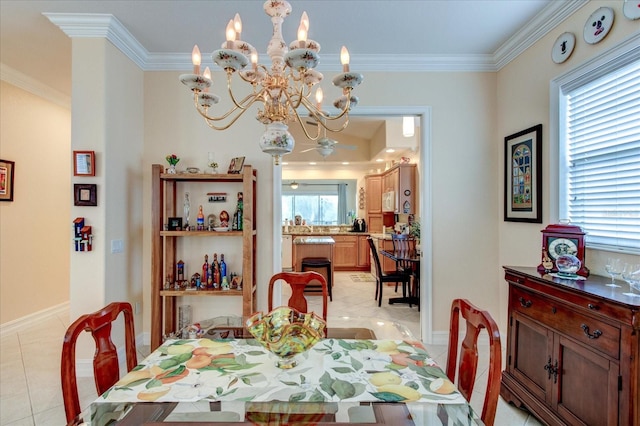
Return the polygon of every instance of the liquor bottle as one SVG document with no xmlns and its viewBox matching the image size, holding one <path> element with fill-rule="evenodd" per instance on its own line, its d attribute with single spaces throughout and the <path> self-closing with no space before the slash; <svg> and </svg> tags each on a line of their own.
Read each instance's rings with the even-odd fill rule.
<svg viewBox="0 0 640 426">
<path fill-rule="evenodd" d="M 221 281 L 220 265 L 219 265 L 216 252 L 215 254 L 214 252 L 213 269 L 213 284 L 214 288 L 219 288 Z"/>
<path fill-rule="evenodd" d="M 226 264 L 224 260 L 224 254 L 221 254 L 220 268 L 220 272 L 222 279 L 225 279 L 227 275 L 226 272 L 227 272 L 227 268 Z"/>
<path fill-rule="evenodd" d="M 234 218 L 234 222 L 236 225 L 237 230 L 243 230 L 243 194 L 242 192 L 238 192 L 237 196 L 237 200 L 236 215 Z"/>
<path fill-rule="evenodd" d="M 199 207 L 199 210 L 197 216 L 197 230 L 204 230 L 204 225 L 205 217 L 204 219 L 203 208 L 201 204 Z"/>
<path fill-rule="evenodd" d="M 201 283 L 203 283 L 205 287 L 207 286 L 209 273 L 209 267 L 208 256 L 209 255 L 205 254 L 205 261 L 202 267 L 202 272 Z"/>
</svg>

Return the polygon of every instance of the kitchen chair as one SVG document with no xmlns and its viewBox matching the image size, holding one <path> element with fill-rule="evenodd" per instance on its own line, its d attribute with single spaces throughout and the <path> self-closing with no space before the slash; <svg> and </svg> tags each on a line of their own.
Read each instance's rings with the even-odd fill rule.
<svg viewBox="0 0 640 426">
<path fill-rule="evenodd" d="M 414 255 L 416 251 L 416 239 L 407 234 L 392 234 L 392 241 L 395 254 L 410 257 Z M 396 270 L 401 273 L 406 273 L 417 279 L 415 267 L 417 263 L 400 259 L 396 261 Z M 397 283 L 396 285 L 396 292 L 397 290 Z"/>
<path fill-rule="evenodd" d="M 111 339 L 112 324 L 122 311 L 124 315 L 125 339 L 127 371 L 131 371 L 137 364 L 137 359 L 135 341 L 133 312 L 131 305 L 125 302 L 114 302 L 99 311 L 81 316 L 69 326 L 65 334 L 62 348 L 61 371 L 62 388 L 66 417 L 68 424 L 74 424 L 81 411 L 78 394 L 76 374 L 76 341 L 82 331 L 91 332 L 96 344 L 96 350 L 93 361 L 95 385 L 98 394 L 102 394 L 119 380 L 119 367 L 117 349 Z"/>
<path fill-rule="evenodd" d="M 481 418 L 485 424 L 491 426 L 494 422 L 500 388 L 501 368 L 501 348 L 499 328 L 489 313 L 478 308 L 465 299 L 454 299 L 451 309 L 450 332 L 446 373 L 449 379 L 455 383 L 463 396 L 470 402 L 474 387 L 476 376 L 478 360 L 478 351 L 477 344 L 480 331 L 483 328 L 487 330 L 489 337 L 489 359 L 488 378 Z M 458 361 L 458 348 L 459 318 L 461 314 L 466 322 L 466 334 L 461 344 L 460 362 L 457 368 L 457 383 L 455 382 L 456 374 L 456 365 Z"/>
<path fill-rule="evenodd" d="M 383 273 L 379 257 L 374 243 L 372 237 L 367 237 L 375 265 L 376 275 L 376 292 L 375 297 L 378 301 L 378 306 L 381 307 L 382 297 L 382 291 L 384 283 L 402 283 L 403 287 L 403 297 L 406 297 L 406 293 L 410 278 L 409 274 L 397 272 L 389 274 Z"/>
<path fill-rule="evenodd" d="M 323 307 L 322 317 L 326 322 L 327 318 L 327 304 L 328 292 L 327 283 L 323 275 L 319 273 L 311 271 L 305 272 L 281 272 L 273 275 L 269 282 L 268 293 L 268 311 L 273 310 L 273 287 L 277 280 L 282 280 L 288 283 L 292 290 L 292 294 L 287 303 L 288 306 L 304 313 L 308 312 L 307 304 L 307 300 L 304 295 L 304 291 L 308 284 L 313 281 L 319 281 L 322 289 Z"/>
</svg>

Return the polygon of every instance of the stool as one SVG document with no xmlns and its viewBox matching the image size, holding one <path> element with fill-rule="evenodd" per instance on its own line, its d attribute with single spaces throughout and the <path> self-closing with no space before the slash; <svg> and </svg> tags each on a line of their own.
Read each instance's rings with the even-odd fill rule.
<svg viewBox="0 0 640 426">
<path fill-rule="evenodd" d="M 302 258 L 301 267 L 301 272 L 312 270 L 310 271 L 320 272 L 316 269 L 326 268 L 326 276 L 329 299 L 332 302 L 332 283 L 331 264 L 331 260 L 327 258 L 313 257 Z M 308 291 L 312 291 L 316 292 L 322 290 L 313 289 L 314 286 L 308 286 L 307 289 L 311 288 L 314 290 L 305 290 Z"/>
</svg>

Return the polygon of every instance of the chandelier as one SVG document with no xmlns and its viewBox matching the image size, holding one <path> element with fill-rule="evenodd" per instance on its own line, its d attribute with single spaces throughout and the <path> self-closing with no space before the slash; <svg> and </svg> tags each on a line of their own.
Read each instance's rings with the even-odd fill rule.
<svg viewBox="0 0 640 426">
<path fill-rule="evenodd" d="M 342 95 L 332 103 L 338 110 L 338 114 L 330 114 L 322 110 L 323 91 L 319 85 L 323 78 L 323 74 L 313 69 L 318 65 L 320 45 L 315 41 L 308 39 L 309 21 L 307 14 L 303 12 L 298 30 L 298 39 L 287 46 L 282 36 L 282 22 L 293 10 L 287 1 L 267 1 L 262 6 L 273 23 L 273 34 L 267 48 L 267 53 L 271 60 L 271 68 L 258 63 L 257 49 L 241 39 L 242 23 L 238 13 L 226 26 L 226 40 L 219 49 L 212 53 L 213 61 L 226 72 L 228 94 L 234 106 L 220 116 L 211 115 L 210 108 L 219 102 L 220 97 L 208 91 L 212 84 L 211 73 L 208 67 L 200 74 L 201 55 L 197 44 L 192 51 L 193 74 L 183 74 L 178 78 L 193 92 L 195 108 L 210 128 L 217 130 L 225 130 L 231 126 L 256 102 L 260 107 L 255 118 L 265 125 L 266 129 L 259 142 L 262 151 L 274 157 L 274 161 L 277 166 L 281 156 L 288 154 L 293 150 L 295 141 L 288 130 L 288 123 L 294 121 L 300 125 L 306 137 L 315 141 L 320 137 L 321 127 L 336 132 L 344 130 L 349 122 L 349 110 L 358 104 L 358 97 L 351 94 L 353 88 L 362 83 L 363 75 L 349 70 L 349 53 L 343 45 L 341 52 L 342 73 L 332 79 L 332 84 L 342 89 Z M 241 81 L 250 85 L 251 93 L 241 99 L 237 98 L 232 89 L 232 80 L 236 73 Z M 316 126 L 315 134 L 309 131 L 298 110 L 301 106 L 306 110 L 302 116 L 308 116 Z M 310 99 L 314 86 L 318 86 L 315 91 L 315 103 Z"/>
</svg>

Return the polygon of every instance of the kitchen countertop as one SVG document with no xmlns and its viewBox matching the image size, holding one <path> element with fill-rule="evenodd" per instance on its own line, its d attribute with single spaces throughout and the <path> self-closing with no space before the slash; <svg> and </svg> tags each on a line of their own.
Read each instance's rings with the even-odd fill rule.
<svg viewBox="0 0 640 426">
<path fill-rule="evenodd" d="M 293 244 L 334 244 L 335 242 L 332 237 L 326 236 L 308 236 L 303 237 L 297 237 L 293 240 Z"/>
</svg>

